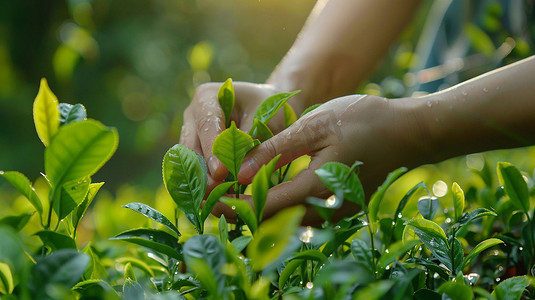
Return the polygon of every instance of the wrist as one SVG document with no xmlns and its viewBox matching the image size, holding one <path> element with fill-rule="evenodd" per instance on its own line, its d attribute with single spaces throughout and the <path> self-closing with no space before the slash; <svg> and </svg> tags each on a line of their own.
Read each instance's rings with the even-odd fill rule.
<svg viewBox="0 0 535 300">
<path fill-rule="evenodd" d="M 289 52 L 286 56 L 273 72 L 266 83 L 272 84 L 282 91 L 288 91 L 301 90 L 301 92 L 288 102 L 296 111 L 300 113 L 309 106 L 319 103 L 323 103 L 335 98 L 355 93 L 354 92 L 361 77 L 354 71 L 359 69 L 352 61 L 351 57 L 338 53 L 339 54 L 329 52 L 325 53 L 318 51 L 304 51 Z"/>
<path fill-rule="evenodd" d="M 428 102 L 422 98 L 417 98 L 407 97 L 409 98 L 389 99 L 390 106 L 397 113 L 392 117 L 396 120 L 392 129 L 396 142 L 399 146 L 399 150 L 405 153 L 405 162 L 404 166 L 412 168 L 425 164 L 437 162 L 441 160 L 440 147 L 438 147 L 437 139 L 440 139 L 440 135 L 433 123 L 434 119 L 430 117 Z"/>
</svg>

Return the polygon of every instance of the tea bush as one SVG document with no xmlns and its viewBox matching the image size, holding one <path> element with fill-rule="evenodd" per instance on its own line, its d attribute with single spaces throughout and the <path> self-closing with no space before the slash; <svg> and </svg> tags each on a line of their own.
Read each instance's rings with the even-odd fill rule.
<svg viewBox="0 0 535 300">
<path fill-rule="evenodd" d="M 20 172 L 0 170 L 0 174 L 25 198 L 23 205 L 18 200 L 3 209 L 14 214 L 0 218 L 0 293 L 3 299 L 341 299 L 521 299 L 535 296 L 531 287 L 535 253 L 534 223 L 531 202 L 535 189 L 526 183 L 531 180 L 510 163 L 499 162 L 495 171 L 486 161 L 477 173 L 485 186 L 464 188 L 455 182 L 451 184 L 452 197 L 447 204 L 433 196 L 423 181 L 409 188 L 400 199 L 388 199 L 388 189 L 408 170 L 404 168 L 392 171 L 374 194 L 366 199 L 358 176 L 360 161 L 350 166 L 334 162 L 326 164 L 315 172 L 333 195 L 327 199 L 307 198 L 307 205 L 314 208 L 324 221 L 320 227 L 303 227 L 299 224 L 306 210 L 303 206 L 288 208 L 267 219 L 262 218 L 269 188 L 291 178 L 304 162 L 295 161 L 275 171 L 277 157 L 259 170 L 250 187 L 241 186 L 236 179 L 242 161 L 247 152 L 273 135 L 266 124 L 279 110 L 283 110 L 287 127 L 298 118 L 286 101 L 298 92 L 277 94 L 266 99 L 256 111 L 253 126 L 249 133 L 241 132 L 231 121 L 215 141 L 213 152 L 229 171 L 228 179 L 207 194 L 207 169 L 203 158 L 193 151 L 179 144 L 172 147 L 163 157 L 163 181 L 170 198 L 158 190 L 154 203 L 138 203 L 139 191 L 124 191 L 117 204 L 108 200 L 105 195 L 87 212 L 103 184 L 91 182 L 91 177 L 114 153 L 118 143 L 117 132 L 88 117 L 84 106 L 60 103 L 48 87 L 44 79 L 34 103 L 34 118 L 37 134 L 45 146 L 43 179 L 33 183 Z M 99 216 L 106 233 L 93 229 L 91 240 L 80 240 L 78 232 L 92 227 L 79 225 L 90 212 Z M 227 119 L 234 103 L 233 81 L 229 80 L 222 85 L 218 97 Z M 363 208 L 353 216 L 335 222 L 331 217 L 344 201 L 356 202 Z M 219 218 L 210 217 L 210 212 L 218 201 L 228 205 L 238 215 L 235 224 L 229 224 L 224 215 Z M 398 203 L 394 212 L 386 213 L 380 209 L 382 202 Z M 253 206 L 239 198 L 243 193 L 251 194 Z M 115 237 L 105 241 L 110 229 Z M 125 208 L 120 212 L 111 207 L 121 205 Z M 406 209 L 409 205 L 415 206 L 417 211 Z"/>
</svg>

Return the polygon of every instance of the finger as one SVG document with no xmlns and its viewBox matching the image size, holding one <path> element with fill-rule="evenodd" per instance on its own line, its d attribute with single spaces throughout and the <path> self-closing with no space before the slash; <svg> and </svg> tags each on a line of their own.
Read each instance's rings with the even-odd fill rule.
<svg viewBox="0 0 535 300">
<path fill-rule="evenodd" d="M 184 124 L 182 127 L 179 140 L 179 143 L 196 152 L 202 155 L 203 153 L 200 144 L 199 138 L 196 131 L 195 124 L 191 116 L 190 110 L 186 109 L 184 113 Z"/>
<path fill-rule="evenodd" d="M 217 96 L 217 90 L 215 90 L 207 96 L 206 93 L 196 95 L 197 103 L 194 107 L 194 113 L 195 127 L 198 134 L 201 147 L 210 173 L 215 181 L 219 181 L 225 178 L 228 171 L 226 169 L 220 161 L 213 155 L 212 150 L 214 139 L 225 129 L 224 118 L 224 114 L 218 103 Z"/>
<path fill-rule="evenodd" d="M 270 189 L 268 193 L 268 197 L 264 211 L 264 215 L 266 218 L 275 214 L 279 211 L 287 207 L 304 204 L 307 197 L 312 196 L 323 198 L 327 198 L 332 194 L 315 173 L 315 170 L 319 168 L 326 162 L 336 160 L 336 156 L 334 156 L 332 147 L 327 147 L 313 156 L 308 167 L 299 173 L 290 181 L 284 182 Z"/>
<path fill-rule="evenodd" d="M 299 157 L 306 154 L 311 155 L 327 146 L 330 140 L 330 132 L 324 129 L 318 130 L 316 119 L 313 115 L 311 118 L 298 121 L 283 131 L 264 142 L 246 156 L 240 170 L 238 177 L 238 181 L 242 184 L 249 184 L 254 176 L 261 166 L 268 163 L 276 156 L 281 154 L 276 166 L 277 169 L 285 165 Z"/>
</svg>

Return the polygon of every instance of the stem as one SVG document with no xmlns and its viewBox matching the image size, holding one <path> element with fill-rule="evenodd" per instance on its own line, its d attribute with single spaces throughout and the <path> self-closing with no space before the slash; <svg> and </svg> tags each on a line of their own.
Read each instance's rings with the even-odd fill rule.
<svg viewBox="0 0 535 300">
<path fill-rule="evenodd" d="M 454 277 L 456 276 L 455 271 L 455 254 L 454 250 L 455 244 L 455 237 L 456 229 L 454 228 L 452 228 L 452 240 L 450 248 L 451 248 L 450 254 L 452 266 L 452 276 Z"/>
<path fill-rule="evenodd" d="M 377 276 L 376 264 L 375 253 L 374 236 L 372 232 L 371 224 L 370 219 L 367 212 L 366 213 L 366 217 L 368 221 L 367 228 L 368 226 L 368 233 L 369 231 L 371 245 L 372 251 L 372 260 L 374 271 L 374 275 Z"/>
<path fill-rule="evenodd" d="M 286 177 L 287 174 L 290 168 L 292 162 L 288 163 L 284 172 L 282 176 L 282 180 L 279 182 L 282 183 Z"/>
<path fill-rule="evenodd" d="M 49 207 L 47 223 L 45 227 L 45 229 L 49 229 L 51 225 L 52 212 L 53 208 L 53 201 L 56 190 L 54 187 L 50 195 L 52 196 L 50 197 L 49 195 Z"/>
<path fill-rule="evenodd" d="M 530 244 L 529 250 L 530 254 L 530 258 L 529 267 L 530 269 L 533 264 L 534 256 L 535 248 L 534 250 L 533 229 L 533 225 L 532 220 L 529 215 L 527 211 L 525 214 L 526 214 L 528 221 L 529 230 L 530 238 L 529 240 Z"/>
</svg>

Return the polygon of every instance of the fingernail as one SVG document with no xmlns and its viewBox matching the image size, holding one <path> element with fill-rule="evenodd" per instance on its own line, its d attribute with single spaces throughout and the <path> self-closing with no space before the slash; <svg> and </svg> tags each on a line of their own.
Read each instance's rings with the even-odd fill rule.
<svg viewBox="0 0 535 300">
<path fill-rule="evenodd" d="M 210 174 L 214 175 L 219 165 L 217 159 L 213 156 L 212 155 L 209 159 L 208 166 L 210 170 Z"/>
</svg>

